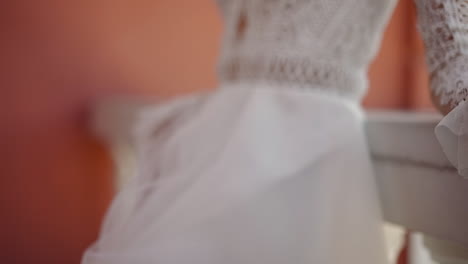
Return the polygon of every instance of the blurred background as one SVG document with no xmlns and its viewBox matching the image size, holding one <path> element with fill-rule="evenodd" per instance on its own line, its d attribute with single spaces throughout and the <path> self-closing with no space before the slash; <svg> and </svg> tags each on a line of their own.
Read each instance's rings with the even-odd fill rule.
<svg viewBox="0 0 468 264">
<path fill-rule="evenodd" d="M 96 237 L 102 217 L 113 195 L 112 163 L 108 150 L 90 134 L 88 127 L 89 106 L 106 95 L 121 94 L 133 94 L 166 97 L 216 88 L 215 68 L 222 23 L 213 0 L 2 0 L 0 4 L 0 54 L 2 125 L 0 131 L 0 244 L 0 263 L 79 263 L 82 252 Z M 370 71 L 370 91 L 364 102 L 364 107 L 371 108 L 434 111 L 430 103 L 422 44 L 415 26 L 415 11 L 411 0 L 400 0 L 386 32 L 380 52 Z"/>
</svg>

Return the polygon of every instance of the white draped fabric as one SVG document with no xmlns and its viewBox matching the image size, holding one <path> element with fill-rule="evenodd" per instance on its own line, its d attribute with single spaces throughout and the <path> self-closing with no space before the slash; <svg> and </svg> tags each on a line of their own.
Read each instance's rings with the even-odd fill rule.
<svg viewBox="0 0 468 264">
<path fill-rule="evenodd" d="M 83 264 L 147 264 L 290 264 L 380 264 L 386 262 L 381 227 L 382 223 L 372 170 L 364 136 L 359 100 L 366 89 L 368 67 L 377 50 L 385 24 L 396 1 L 389 0 L 222 0 L 221 5 L 226 27 L 218 72 L 222 84 L 214 93 L 177 99 L 164 105 L 147 108 L 142 115 L 135 137 L 138 143 L 138 172 L 135 178 L 116 198 L 106 218 L 99 239 L 84 255 Z"/>
<path fill-rule="evenodd" d="M 354 102 L 315 92 L 285 91 L 267 86 L 227 85 L 213 94 L 176 100 L 162 106 L 151 107 L 144 112 L 137 134 L 139 153 L 138 174 L 116 198 L 106 218 L 100 238 L 86 253 L 83 262 L 87 264 L 154 263 L 174 264 L 195 263 L 255 264 L 293 263 L 297 264 L 316 263 L 353 263 L 368 264 L 385 263 L 386 258 L 382 241 L 380 211 L 362 125 L 362 118 L 358 105 Z"/>
</svg>

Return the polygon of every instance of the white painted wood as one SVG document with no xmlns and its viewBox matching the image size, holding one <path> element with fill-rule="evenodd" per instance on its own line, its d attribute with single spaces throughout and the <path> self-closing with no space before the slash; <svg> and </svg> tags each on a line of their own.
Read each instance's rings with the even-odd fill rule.
<svg viewBox="0 0 468 264">
<path fill-rule="evenodd" d="M 382 204 L 386 220 L 436 237 L 460 243 L 468 246 L 468 181 L 461 178 L 445 157 L 432 131 L 441 118 L 438 114 L 393 112 L 394 113 L 370 113 L 367 127 L 369 143 L 374 161 Z"/>
</svg>

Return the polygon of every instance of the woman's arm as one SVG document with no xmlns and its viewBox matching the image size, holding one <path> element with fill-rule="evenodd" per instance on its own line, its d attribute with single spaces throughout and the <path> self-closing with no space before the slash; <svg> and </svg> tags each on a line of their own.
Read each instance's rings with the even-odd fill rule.
<svg viewBox="0 0 468 264">
<path fill-rule="evenodd" d="M 418 13 L 418 23 L 426 48 L 426 58 L 429 70 L 431 91 L 434 104 L 442 113 L 446 114 L 466 98 L 467 94 L 468 76 L 468 8 L 466 1 L 446 0 L 415 0 Z"/>
</svg>

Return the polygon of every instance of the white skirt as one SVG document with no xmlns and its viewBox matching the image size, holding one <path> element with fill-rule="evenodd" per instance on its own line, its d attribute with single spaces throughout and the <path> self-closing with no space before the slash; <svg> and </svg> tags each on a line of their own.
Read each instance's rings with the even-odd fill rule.
<svg viewBox="0 0 468 264">
<path fill-rule="evenodd" d="M 106 217 L 99 239 L 85 252 L 83 264 L 335 264 L 373 264 L 386 263 L 381 227 L 382 223 L 374 179 L 363 130 L 363 117 L 357 103 L 313 90 L 282 90 L 260 85 L 242 84 L 229 84 L 212 93 L 178 99 L 164 105 L 147 108 L 143 113 L 136 134 L 138 145 L 138 171 L 136 176 L 115 199 Z"/>
</svg>

